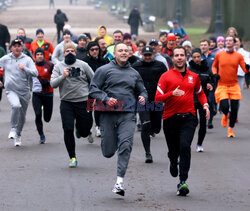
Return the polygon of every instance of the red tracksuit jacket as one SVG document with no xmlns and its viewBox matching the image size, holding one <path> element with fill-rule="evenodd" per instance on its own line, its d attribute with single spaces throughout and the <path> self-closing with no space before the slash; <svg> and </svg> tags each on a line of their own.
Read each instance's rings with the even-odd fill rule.
<svg viewBox="0 0 250 211">
<path fill-rule="evenodd" d="M 159 80 L 155 97 L 155 101 L 157 102 L 161 101 L 165 103 L 164 108 L 163 119 L 167 119 L 172 116 L 178 113 L 186 113 L 191 112 L 195 117 L 194 96 L 194 89 L 196 92 L 199 100 L 202 105 L 207 104 L 207 99 L 201 85 L 200 80 L 198 75 L 194 73 L 187 69 L 186 70 L 186 75 L 183 77 L 179 71 L 174 69 L 172 69 L 162 75 Z M 179 86 L 180 91 L 181 89 L 186 93 L 182 96 L 173 96 L 172 93 Z"/>
</svg>

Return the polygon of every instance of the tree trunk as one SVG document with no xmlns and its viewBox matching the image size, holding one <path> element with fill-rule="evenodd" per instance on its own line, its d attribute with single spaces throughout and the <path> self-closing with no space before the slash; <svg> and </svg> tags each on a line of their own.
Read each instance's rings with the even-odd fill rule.
<svg viewBox="0 0 250 211">
<path fill-rule="evenodd" d="M 211 11 L 211 15 L 209 29 L 208 27 L 207 33 L 213 33 L 215 32 L 215 28 L 216 12 L 216 0 L 211 0 L 211 5 L 212 3 L 211 9 L 212 7 Z"/>
<path fill-rule="evenodd" d="M 192 15 L 191 6 L 190 0 L 182 0 L 182 23 L 191 23 L 192 19 Z"/>
</svg>

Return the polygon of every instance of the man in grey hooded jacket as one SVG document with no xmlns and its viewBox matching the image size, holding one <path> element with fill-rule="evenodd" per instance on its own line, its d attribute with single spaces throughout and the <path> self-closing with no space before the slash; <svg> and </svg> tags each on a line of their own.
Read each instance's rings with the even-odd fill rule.
<svg viewBox="0 0 250 211">
<path fill-rule="evenodd" d="M 112 157 L 117 150 L 118 157 L 117 168 L 117 181 L 112 191 L 117 194 L 124 196 L 125 192 L 124 190 L 123 181 L 127 168 L 132 149 L 134 132 L 136 123 L 135 118 L 135 111 L 138 103 L 144 105 L 147 98 L 147 92 L 144 86 L 142 78 L 136 70 L 132 68 L 128 62 L 129 53 L 127 45 L 122 43 L 117 45 L 116 46 L 114 52 L 115 59 L 109 63 L 97 69 L 90 85 L 89 94 L 91 98 L 96 99 L 96 105 L 95 109 L 102 111 L 100 115 L 101 141 L 101 146 L 103 155 L 108 158 Z"/>
<path fill-rule="evenodd" d="M 11 42 L 11 50 L 12 52 L 5 56 L 0 59 L 0 67 L 4 67 L 4 84 L 8 101 L 11 105 L 12 109 L 11 120 L 11 129 L 8 138 L 14 139 L 14 146 L 21 146 L 21 133 L 25 122 L 25 118 L 28 105 L 30 98 L 30 80 L 32 76 L 37 76 L 38 74 L 37 70 L 34 63 L 31 58 L 22 53 L 22 46 L 20 40 L 16 39 Z M 1 82 L 0 86 L 4 85 Z"/>
<path fill-rule="evenodd" d="M 91 112 L 87 111 L 87 103 L 89 92 L 88 88 L 92 77 L 93 77 L 94 73 L 87 63 L 80 60 L 76 59 L 76 47 L 72 42 L 65 44 L 64 49 L 64 60 L 56 64 L 54 67 L 51 78 L 50 83 L 53 88 L 59 87 L 60 99 L 61 99 L 60 110 L 62 122 L 64 133 L 64 140 L 70 159 L 69 167 L 73 168 L 77 167 L 77 160 L 75 150 L 74 124 L 80 137 L 86 137 L 90 135 L 93 121 Z"/>
</svg>

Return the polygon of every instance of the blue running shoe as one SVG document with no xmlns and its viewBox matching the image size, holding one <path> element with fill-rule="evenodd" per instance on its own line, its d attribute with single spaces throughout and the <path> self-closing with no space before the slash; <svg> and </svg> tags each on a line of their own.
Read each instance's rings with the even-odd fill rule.
<svg viewBox="0 0 250 211">
<path fill-rule="evenodd" d="M 185 196 L 189 193 L 189 189 L 187 183 L 186 185 L 185 181 L 180 182 L 177 186 L 177 195 L 180 196 Z"/>
<path fill-rule="evenodd" d="M 69 168 L 76 168 L 77 166 L 77 162 L 76 158 L 72 158 L 71 160 L 70 158 Z"/>
<path fill-rule="evenodd" d="M 41 135 L 40 138 L 40 144 L 44 144 L 46 140 L 45 136 L 43 135 Z"/>
</svg>

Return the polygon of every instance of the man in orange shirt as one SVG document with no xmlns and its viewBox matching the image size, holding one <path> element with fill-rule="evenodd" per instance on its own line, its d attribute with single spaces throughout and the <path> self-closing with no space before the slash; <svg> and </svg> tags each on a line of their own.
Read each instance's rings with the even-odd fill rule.
<svg viewBox="0 0 250 211">
<path fill-rule="evenodd" d="M 44 31 L 41 29 L 37 29 L 36 34 L 36 36 L 37 40 L 32 42 L 31 44 L 31 48 L 30 49 L 33 55 L 34 62 L 36 58 L 35 56 L 35 52 L 38 47 L 41 47 L 44 51 L 45 55 L 44 56 L 45 61 L 51 61 L 51 55 L 53 54 L 54 48 L 51 42 L 48 41 L 44 39 Z"/>
<path fill-rule="evenodd" d="M 221 123 L 223 127 L 228 127 L 228 118 L 229 120 L 229 125 L 227 135 L 228 133 L 228 137 L 236 137 L 233 131 L 237 118 L 239 102 L 242 99 L 240 87 L 238 83 L 237 76 L 238 66 L 240 66 L 246 74 L 248 71 L 246 68 L 243 56 L 235 51 L 234 50 L 234 43 L 236 42 L 235 38 L 231 36 L 227 36 L 225 44 L 226 44 L 226 51 L 219 52 L 216 56 L 212 68 L 212 72 L 217 76 L 218 80 L 218 85 L 215 92 L 215 98 L 217 103 L 220 103 L 221 109 L 223 113 L 223 117 L 222 118 Z M 228 103 L 230 99 L 230 104 Z"/>
</svg>

